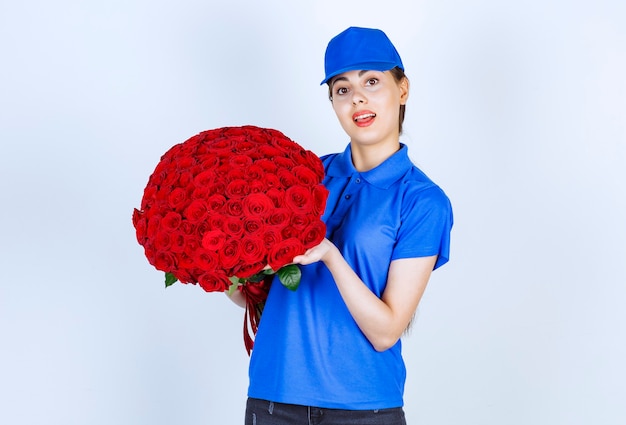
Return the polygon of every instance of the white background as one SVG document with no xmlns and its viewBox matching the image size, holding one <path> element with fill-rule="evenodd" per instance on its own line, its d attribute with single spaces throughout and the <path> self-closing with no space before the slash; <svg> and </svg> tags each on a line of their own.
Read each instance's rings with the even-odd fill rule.
<svg viewBox="0 0 626 425">
<path fill-rule="evenodd" d="M 276 128 L 319 155 L 343 150 L 347 140 L 333 114 L 323 85 L 323 55 L 328 39 L 351 25 L 383 28 L 401 53 L 412 84 L 403 139 L 416 163 L 448 192 L 456 212 L 451 262 L 434 274 L 404 348 L 408 371 L 405 408 L 409 424 L 521 425 L 623 424 L 626 419 L 626 308 L 626 9 L 624 1 L 465 1 L 459 0 L 315 2 L 162 0 L 54 1 L 3 1 L 0 5 L 0 197 L 0 424 L 84 425 L 243 424 L 248 361 L 241 335 L 243 312 L 220 294 L 205 294 L 199 287 L 177 284 L 165 291 L 162 274 L 148 264 L 134 235 L 130 217 L 156 164 L 167 148 L 209 128 L 248 124 Z"/>
</svg>

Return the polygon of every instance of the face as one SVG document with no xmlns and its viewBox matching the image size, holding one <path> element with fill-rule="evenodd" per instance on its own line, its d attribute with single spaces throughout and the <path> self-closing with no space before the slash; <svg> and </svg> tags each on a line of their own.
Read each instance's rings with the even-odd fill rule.
<svg viewBox="0 0 626 425">
<path fill-rule="evenodd" d="M 388 72 L 357 70 L 341 74 L 331 80 L 332 106 L 344 130 L 350 137 L 352 142 L 361 145 L 388 144 L 393 145 L 399 143 L 399 115 L 400 105 L 406 104 L 408 97 L 408 80 L 404 79 L 399 82 Z"/>
</svg>

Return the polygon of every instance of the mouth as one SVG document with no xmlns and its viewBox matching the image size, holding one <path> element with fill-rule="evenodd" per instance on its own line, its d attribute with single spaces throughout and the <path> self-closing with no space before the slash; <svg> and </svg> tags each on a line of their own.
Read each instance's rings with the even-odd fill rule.
<svg viewBox="0 0 626 425">
<path fill-rule="evenodd" d="M 376 114 L 370 111 L 358 111 L 360 112 L 356 112 L 352 117 L 354 123 L 355 122 L 357 126 L 361 126 L 361 127 L 370 125 L 374 120 L 376 118 Z"/>
</svg>

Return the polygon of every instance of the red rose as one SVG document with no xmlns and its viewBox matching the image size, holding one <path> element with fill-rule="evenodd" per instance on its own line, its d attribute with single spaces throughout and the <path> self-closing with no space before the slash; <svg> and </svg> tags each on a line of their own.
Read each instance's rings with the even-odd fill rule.
<svg viewBox="0 0 626 425">
<path fill-rule="evenodd" d="M 291 158 L 278 156 L 274 158 L 274 162 L 277 166 L 279 169 L 283 169 L 290 170 L 296 166 L 297 165 Z"/>
<path fill-rule="evenodd" d="M 184 207 L 187 201 L 187 193 L 185 189 L 179 187 L 174 189 L 169 193 L 168 200 L 169 206 L 173 209 L 178 211 Z"/>
<path fill-rule="evenodd" d="M 283 188 L 288 188 L 299 183 L 295 175 L 291 171 L 290 169 L 286 168 L 279 168 L 276 174 Z"/>
<path fill-rule="evenodd" d="M 177 181 L 179 177 L 179 173 L 177 169 L 172 169 L 167 172 L 164 177 L 162 182 L 162 186 L 168 187 L 172 187 Z"/>
<path fill-rule="evenodd" d="M 261 272 L 264 268 L 266 264 L 263 262 L 259 262 L 251 264 L 244 264 L 239 267 L 233 271 L 235 276 L 242 279 L 246 279 L 251 277 Z M 246 286 L 250 284 L 249 281 Z"/>
<path fill-rule="evenodd" d="M 266 249 L 268 250 L 277 244 L 282 240 L 281 234 L 279 228 L 275 227 L 273 228 L 265 228 L 262 233 L 262 239 L 264 243 Z"/>
<path fill-rule="evenodd" d="M 301 232 L 295 227 L 291 225 L 286 225 L 288 226 L 283 227 L 281 231 L 281 235 L 283 239 L 299 238 L 301 236 Z"/>
<path fill-rule="evenodd" d="M 241 200 L 239 199 L 229 199 L 226 204 L 225 206 L 225 210 L 232 216 L 241 216 L 243 213 L 243 204 Z"/>
<path fill-rule="evenodd" d="M 246 196 L 249 192 L 249 187 L 247 181 L 243 179 L 235 179 L 230 182 L 226 187 L 225 193 L 226 197 L 231 199 L 236 198 L 242 198 Z"/>
<path fill-rule="evenodd" d="M 247 180 L 251 182 L 256 181 L 261 179 L 265 173 L 265 172 L 262 167 L 255 163 L 246 167 L 246 176 Z"/>
<path fill-rule="evenodd" d="M 196 235 L 192 235 L 185 238 L 185 240 L 184 253 L 190 257 L 193 258 L 198 250 L 201 248 L 201 241 Z"/>
<path fill-rule="evenodd" d="M 177 156 L 175 161 L 175 165 L 178 170 L 181 171 L 185 171 L 191 168 L 196 163 L 196 159 L 194 157 L 190 156 Z"/>
<path fill-rule="evenodd" d="M 284 135 L 280 132 L 269 128 L 267 132 L 271 135 L 270 143 L 284 152 L 289 152 L 297 149 L 301 149 L 299 146 L 295 145 L 290 141 L 284 137 Z"/>
<path fill-rule="evenodd" d="M 245 236 L 242 240 L 239 246 L 241 258 L 244 264 L 249 263 L 253 263 L 262 262 L 263 258 L 268 254 L 263 243 L 262 239 L 249 236 Z"/>
<path fill-rule="evenodd" d="M 188 187 L 192 185 L 193 185 L 194 178 L 194 174 L 193 173 L 189 171 L 185 171 L 180 174 L 178 182 L 179 187 Z"/>
<path fill-rule="evenodd" d="M 204 171 L 196 175 L 194 179 L 194 184 L 198 187 L 203 187 L 210 186 L 213 182 L 215 180 L 215 176 L 216 174 L 214 170 L 210 169 L 205 171 Z"/>
<path fill-rule="evenodd" d="M 185 247 L 185 235 L 181 232 L 175 232 L 170 235 L 170 239 L 171 243 L 170 248 L 172 252 L 178 255 L 184 251 Z"/>
<path fill-rule="evenodd" d="M 310 224 L 311 220 L 311 216 L 308 214 L 300 214 L 296 213 L 291 216 L 290 224 L 299 231 L 301 231 Z"/>
<path fill-rule="evenodd" d="M 226 227 L 226 216 L 219 214 L 218 214 L 213 213 L 209 215 L 208 220 L 209 227 L 212 229 L 225 229 Z"/>
<path fill-rule="evenodd" d="M 188 221 L 182 221 L 179 229 L 182 233 L 186 235 L 190 235 L 194 234 L 196 227 L 196 226 Z"/>
<path fill-rule="evenodd" d="M 169 233 L 161 232 L 156 235 L 156 237 L 154 240 L 154 244 L 155 248 L 159 251 L 168 251 L 171 246 L 171 238 Z"/>
<path fill-rule="evenodd" d="M 223 230 L 231 237 L 239 237 L 243 234 L 244 230 L 244 223 L 239 217 L 227 216 L 226 215 L 225 220 L 223 227 Z"/>
<path fill-rule="evenodd" d="M 273 161 L 269 159 L 263 158 L 263 159 L 256 160 L 255 165 L 262 169 L 264 175 L 265 174 L 275 174 L 276 170 L 277 170 L 277 166 Z"/>
<path fill-rule="evenodd" d="M 202 153 L 206 155 L 212 152 L 217 155 L 221 152 L 232 152 L 233 142 L 228 138 L 225 137 L 212 142 L 211 141 L 210 145 L 201 145 Z"/>
<path fill-rule="evenodd" d="M 304 186 L 296 185 L 288 188 L 285 193 L 285 205 L 293 211 L 298 212 L 303 212 L 310 211 L 313 205 L 312 196 L 311 190 Z"/>
<path fill-rule="evenodd" d="M 256 144 L 246 139 L 246 137 L 242 137 L 238 142 L 234 144 L 233 148 L 233 152 L 249 157 L 251 152 L 253 152 L 257 148 Z M 241 135 L 244 136 L 246 135 Z"/>
<path fill-rule="evenodd" d="M 325 238 L 326 230 L 326 225 L 321 221 L 317 220 L 309 224 L 306 229 L 302 233 L 302 240 L 305 248 L 308 249 L 318 245 Z"/>
<path fill-rule="evenodd" d="M 195 279 L 192 276 L 187 270 L 181 269 L 177 269 L 173 271 L 174 276 L 181 282 L 184 283 L 195 283 Z"/>
<path fill-rule="evenodd" d="M 168 272 L 175 268 L 176 262 L 174 255 L 170 252 L 166 250 L 167 251 L 157 251 L 154 260 L 154 265 L 156 269 L 166 272 Z"/>
<path fill-rule="evenodd" d="M 227 239 L 227 235 L 221 230 L 212 230 L 204 233 L 202 240 L 202 247 L 207 250 L 211 251 L 215 251 L 221 249 Z"/>
<path fill-rule="evenodd" d="M 272 210 L 274 206 L 272 199 L 263 193 L 252 193 L 246 197 L 243 201 L 243 209 L 245 214 L 255 216 L 264 217 L 269 214 Z"/>
<path fill-rule="evenodd" d="M 248 235 L 253 235 L 262 231 L 265 227 L 264 221 L 260 217 L 253 216 L 243 219 L 243 226 L 244 232 Z"/>
<path fill-rule="evenodd" d="M 149 206 L 153 204 L 156 198 L 157 186 L 155 185 L 149 185 L 145 188 L 141 206 L 141 210 L 146 210 Z"/>
<path fill-rule="evenodd" d="M 214 229 L 209 223 L 208 221 L 203 221 L 199 223 L 198 223 L 196 227 L 196 235 L 197 239 L 201 242 L 202 240 L 202 236 L 207 232 Z"/>
<path fill-rule="evenodd" d="M 212 185 L 206 186 L 207 191 L 209 196 L 216 195 L 223 195 L 225 191 L 226 185 L 226 183 L 222 180 L 215 180 Z"/>
<path fill-rule="evenodd" d="M 205 201 L 198 199 L 194 199 L 188 206 L 184 211 L 183 216 L 192 223 L 197 223 L 203 220 L 207 217 L 208 213 L 208 207 Z"/>
<path fill-rule="evenodd" d="M 278 189 L 273 187 L 274 188 L 271 188 L 266 191 L 266 195 L 271 199 L 273 203 L 276 208 L 279 208 L 284 206 L 284 191 Z"/>
<path fill-rule="evenodd" d="M 182 222 L 182 218 L 181 215 L 173 211 L 169 211 L 171 212 L 166 213 L 162 219 L 160 224 L 163 230 L 167 232 L 171 232 L 177 230 L 180 226 Z"/>
<path fill-rule="evenodd" d="M 220 164 L 220 160 L 218 156 L 216 155 L 203 155 L 200 163 L 201 167 L 201 169 L 208 170 L 212 170 L 216 168 Z"/>
<path fill-rule="evenodd" d="M 280 157 L 283 153 L 284 152 L 274 146 L 266 145 L 262 145 L 258 147 L 258 151 L 263 157 L 268 158 L 274 158 Z"/>
<path fill-rule="evenodd" d="M 257 180 L 253 180 L 249 182 L 249 191 L 251 194 L 254 193 L 263 193 L 266 188 L 266 187 L 262 180 L 258 179 Z"/>
<path fill-rule="evenodd" d="M 267 219 L 268 224 L 274 226 L 279 227 L 283 227 L 290 222 L 291 211 L 286 208 L 274 208 L 270 213 Z"/>
<path fill-rule="evenodd" d="M 297 160 L 298 164 L 300 164 L 315 172 L 318 178 L 317 182 L 321 182 L 323 180 L 325 173 L 323 165 L 319 158 L 313 153 L 309 151 L 303 150 L 300 153 L 300 159 Z"/>
<path fill-rule="evenodd" d="M 206 271 L 210 271 L 214 270 L 218 268 L 218 257 L 217 253 L 216 253 L 202 249 L 198 249 L 195 254 L 194 259 L 194 263 L 202 270 Z"/>
<path fill-rule="evenodd" d="M 147 222 L 145 218 L 143 213 L 136 209 L 134 209 L 133 216 L 133 224 L 136 230 L 136 237 L 138 242 L 143 245 L 147 237 Z"/>
<path fill-rule="evenodd" d="M 308 187 L 313 187 L 319 183 L 319 178 L 317 174 L 310 168 L 306 166 L 302 165 L 296 165 L 291 171 L 298 181 L 301 184 Z"/>
<path fill-rule="evenodd" d="M 177 255 L 178 261 L 178 265 L 179 269 L 191 270 L 193 269 L 195 265 L 195 261 L 193 257 L 188 254 L 184 251 Z M 192 277 L 196 275 L 195 273 L 189 273 Z M 185 246 L 187 246 L 186 243 Z"/>
<path fill-rule="evenodd" d="M 219 251 L 219 261 L 224 269 L 231 269 L 236 266 L 239 260 L 239 239 L 230 239 L 225 242 L 223 247 Z"/>
<path fill-rule="evenodd" d="M 277 175 L 268 173 L 264 176 L 262 180 L 265 185 L 267 189 L 276 188 L 280 188 L 281 186 L 281 182 Z"/>
<path fill-rule="evenodd" d="M 202 274 L 198 278 L 198 284 L 207 292 L 223 292 L 227 290 L 231 283 L 227 275 L 222 271 L 218 271 L 214 270 L 212 271 L 208 271 Z"/>
<path fill-rule="evenodd" d="M 314 207 L 313 212 L 317 217 L 323 214 L 325 209 L 326 203 L 327 198 L 329 193 L 327 189 L 323 185 L 319 184 L 314 187 L 312 192 L 313 198 L 313 203 Z"/>
<path fill-rule="evenodd" d="M 219 194 L 214 194 L 210 196 L 209 196 L 207 200 L 208 207 L 211 212 L 220 212 L 226 203 L 226 199 L 223 195 Z"/>
<path fill-rule="evenodd" d="M 231 167 L 237 167 L 246 168 L 252 165 L 253 161 L 248 155 L 240 154 L 238 155 L 234 155 L 230 156 L 228 162 Z"/>
<path fill-rule="evenodd" d="M 303 254 L 305 251 L 303 243 L 295 237 L 284 240 L 273 247 L 268 254 L 268 263 L 273 270 L 278 270 L 285 265 L 291 263 L 295 256 Z"/>
<path fill-rule="evenodd" d="M 148 220 L 146 234 L 149 239 L 152 239 L 156 237 L 158 233 L 159 225 L 160 227 L 161 216 L 157 215 L 153 215 L 155 216 L 151 216 Z"/>
<path fill-rule="evenodd" d="M 230 166 L 226 166 L 228 167 L 228 171 L 225 175 L 228 181 L 231 181 L 239 179 L 246 180 L 246 169 L 244 168 L 234 168 Z"/>
<path fill-rule="evenodd" d="M 192 201 L 193 200 L 198 199 L 203 201 L 209 197 L 211 195 L 212 191 L 212 187 L 208 186 L 196 186 L 198 187 L 193 187 L 190 197 Z M 190 201 L 185 202 L 189 204 Z"/>
</svg>

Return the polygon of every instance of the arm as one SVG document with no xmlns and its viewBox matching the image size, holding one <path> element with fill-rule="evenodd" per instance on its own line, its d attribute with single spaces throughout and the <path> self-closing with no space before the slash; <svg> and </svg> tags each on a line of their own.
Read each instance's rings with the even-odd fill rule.
<svg viewBox="0 0 626 425">
<path fill-rule="evenodd" d="M 361 330 L 377 351 L 383 351 L 394 345 L 399 339 L 413 317 L 431 274 L 436 261 L 436 256 L 402 259 L 391 261 L 386 288 L 380 299 L 368 288 L 345 260 L 335 245 L 326 239 L 317 246 L 308 250 L 305 254 L 294 258 L 294 263 L 303 264 L 309 264 L 318 261 L 323 261 L 330 271 L 349 310 Z"/>
</svg>

